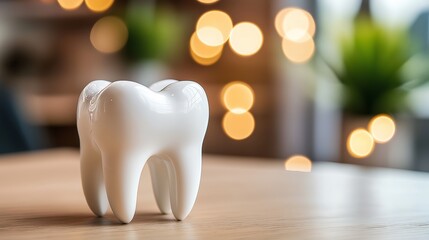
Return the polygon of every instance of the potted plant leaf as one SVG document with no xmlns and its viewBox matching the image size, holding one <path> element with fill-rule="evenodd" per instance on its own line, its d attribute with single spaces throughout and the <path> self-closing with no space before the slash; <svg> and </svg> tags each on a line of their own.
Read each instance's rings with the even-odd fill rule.
<svg viewBox="0 0 429 240">
<path fill-rule="evenodd" d="M 405 31 L 398 29 L 388 29 L 374 22 L 370 18 L 360 16 L 355 21 L 352 34 L 342 39 L 340 47 L 342 67 L 329 66 L 342 85 L 342 100 L 343 118 L 341 144 L 341 161 L 379 166 L 407 168 L 411 159 L 412 148 L 412 139 L 410 130 L 412 126 L 410 117 L 403 117 L 407 110 L 407 95 L 410 90 L 423 84 L 429 79 L 426 57 L 413 47 L 413 41 Z M 394 117 L 396 125 L 396 133 L 391 142 L 375 145 L 375 151 L 360 159 L 353 158 L 347 145 L 349 135 L 354 129 L 361 128 L 367 129 L 370 119 L 379 114 L 387 114 Z"/>
<path fill-rule="evenodd" d="M 125 16 L 125 20 L 129 34 L 128 40 L 125 46 L 124 53 L 130 64 L 131 68 L 131 78 L 139 82 L 144 85 L 148 86 L 155 82 L 168 77 L 167 63 L 173 59 L 177 54 L 183 44 L 183 18 L 170 8 L 165 6 L 157 6 L 154 1 L 143 2 L 133 1 L 127 9 Z"/>
</svg>

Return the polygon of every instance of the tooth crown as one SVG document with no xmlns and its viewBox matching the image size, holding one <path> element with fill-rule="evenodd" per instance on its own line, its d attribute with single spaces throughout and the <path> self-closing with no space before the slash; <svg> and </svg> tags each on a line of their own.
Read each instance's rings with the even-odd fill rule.
<svg viewBox="0 0 429 240">
<path fill-rule="evenodd" d="M 153 188 L 158 207 L 164 213 L 172 212 L 176 219 L 181 220 L 187 217 L 193 206 L 198 192 L 201 173 L 201 149 L 208 122 L 209 109 L 206 95 L 202 87 L 195 82 L 187 81 L 165 80 L 157 82 L 149 88 L 130 81 L 119 81 L 111 83 L 107 81 L 97 80 L 88 84 L 82 92 L 78 102 L 77 119 L 78 129 L 81 146 L 81 173 L 83 190 L 90 209 L 98 216 L 103 216 L 106 212 L 109 205 L 117 218 L 124 223 L 130 222 L 135 214 L 138 186 L 141 172 L 147 161 L 150 168 Z"/>
</svg>

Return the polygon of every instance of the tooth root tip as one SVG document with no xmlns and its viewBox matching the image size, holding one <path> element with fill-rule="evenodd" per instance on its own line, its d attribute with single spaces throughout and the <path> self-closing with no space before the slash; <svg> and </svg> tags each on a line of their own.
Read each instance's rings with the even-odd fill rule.
<svg viewBox="0 0 429 240">
<path fill-rule="evenodd" d="M 131 222 L 134 216 L 134 213 L 133 215 L 127 216 L 123 216 L 117 217 L 120 222 L 124 224 L 127 224 Z"/>
<path fill-rule="evenodd" d="M 187 214 L 185 215 L 181 215 L 175 216 L 175 217 L 177 221 L 181 221 L 185 220 L 188 215 Z"/>
<path fill-rule="evenodd" d="M 130 223 L 132 219 L 119 219 L 122 224 L 126 224 Z"/>
<path fill-rule="evenodd" d="M 98 217 L 102 217 L 106 214 L 107 210 L 106 211 L 102 210 L 92 210 L 93 213 Z"/>
</svg>

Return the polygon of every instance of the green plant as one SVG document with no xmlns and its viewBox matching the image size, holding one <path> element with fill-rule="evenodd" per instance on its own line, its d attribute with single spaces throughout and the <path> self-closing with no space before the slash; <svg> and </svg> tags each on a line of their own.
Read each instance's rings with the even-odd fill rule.
<svg viewBox="0 0 429 240">
<path fill-rule="evenodd" d="M 126 13 L 125 18 L 129 33 L 129 37 L 125 49 L 125 53 L 128 58 L 133 61 L 156 60 L 167 60 L 174 55 L 182 44 L 182 35 L 183 25 L 180 16 L 179 16 L 169 8 L 155 7 L 149 4 L 132 6 Z"/>
<path fill-rule="evenodd" d="M 429 78 L 428 68 L 424 65 L 428 63 L 422 56 L 414 54 L 417 52 L 411 47 L 413 43 L 405 31 L 387 29 L 375 23 L 369 19 L 360 17 L 356 20 L 353 33 L 349 36 L 343 39 L 341 43 L 341 53 L 342 69 L 331 68 L 344 87 L 343 98 L 344 99 L 343 106 L 345 111 L 354 114 L 362 114 L 395 113 L 405 108 L 406 103 L 405 98 L 410 89 L 418 86 L 426 82 Z"/>
</svg>

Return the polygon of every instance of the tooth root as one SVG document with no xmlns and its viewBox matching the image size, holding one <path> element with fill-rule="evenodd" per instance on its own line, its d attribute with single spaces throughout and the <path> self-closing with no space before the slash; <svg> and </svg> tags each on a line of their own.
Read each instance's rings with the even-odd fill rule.
<svg viewBox="0 0 429 240">
<path fill-rule="evenodd" d="M 169 185 L 169 176 L 167 167 L 166 160 L 157 157 L 153 157 L 148 163 L 150 168 L 150 172 L 152 183 L 153 190 L 157 205 L 160 210 L 164 215 L 171 212 L 170 200 Z"/>
<path fill-rule="evenodd" d="M 104 216 L 108 208 L 108 202 L 103 176 L 103 172 L 101 158 L 99 151 L 89 144 L 82 144 L 81 149 L 81 173 L 82 185 L 85 197 L 88 204 L 91 210 L 95 215 L 100 216 Z"/>
<path fill-rule="evenodd" d="M 170 196 L 171 206 L 173 214 L 177 220 L 184 220 L 191 211 L 196 199 L 199 187 L 201 175 L 201 146 L 197 147 L 192 146 L 185 148 L 181 148 L 176 152 L 171 155 L 171 161 L 172 165 L 170 171 L 171 176 L 170 177 Z"/>
<path fill-rule="evenodd" d="M 103 154 L 103 167 L 107 194 L 111 209 L 116 217 L 123 223 L 129 223 L 133 218 L 135 214 L 137 201 L 137 196 L 140 177 L 143 167 L 147 159 L 147 156 L 142 157 L 141 155 L 117 154 Z"/>
</svg>

